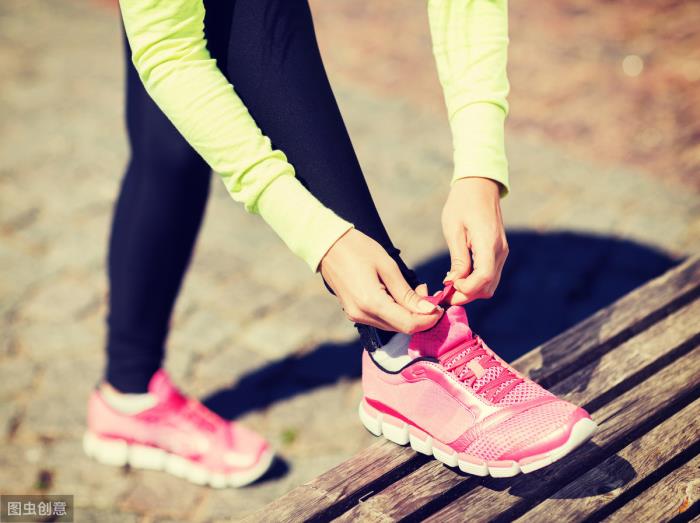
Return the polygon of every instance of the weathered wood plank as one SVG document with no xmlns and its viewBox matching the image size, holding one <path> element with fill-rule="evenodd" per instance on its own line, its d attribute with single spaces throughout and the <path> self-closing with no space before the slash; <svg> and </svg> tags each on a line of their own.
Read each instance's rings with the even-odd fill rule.
<svg viewBox="0 0 700 523">
<path fill-rule="evenodd" d="M 591 363 L 555 386 L 551 390 L 561 397 L 580 404 L 589 404 L 599 409 L 608 400 L 632 387 L 685 351 L 686 352 L 699 344 L 700 298 L 690 305 L 666 318 L 603 356 L 600 360 Z M 470 477 L 445 467 L 437 461 L 431 461 L 367 501 L 353 508 L 342 521 L 350 521 L 358 517 L 382 513 L 391 518 L 400 519 L 441 496 L 448 490 L 459 485 L 464 489 L 469 485 L 462 485 Z M 594 411 L 593 418 L 598 419 Z"/>
<path fill-rule="evenodd" d="M 399 447 L 387 441 L 381 441 L 360 452 L 356 456 L 307 483 L 298 487 L 242 520 L 250 523 L 264 521 L 313 521 L 314 516 L 322 509 L 330 507 L 342 500 L 347 500 L 351 505 L 374 489 L 381 490 L 395 479 L 395 475 L 402 475 L 415 469 L 428 459 L 423 456 L 419 456 L 410 449 Z M 342 512 L 346 507 L 338 505 L 336 511 Z"/>
<path fill-rule="evenodd" d="M 268 523 L 305 521 L 316 512 L 315 506 L 328 506 L 336 500 L 328 497 L 326 492 L 316 490 L 308 485 L 304 484 L 292 490 L 280 498 L 267 505 L 264 511 L 258 511 L 238 521 L 249 523 L 257 523 L 261 522 Z"/>
<path fill-rule="evenodd" d="M 513 365 L 520 371 L 549 386 L 574 372 L 576 359 L 591 361 L 605 352 L 612 350 L 636 333 L 640 332 L 677 310 L 700 294 L 700 256 L 689 260 L 624 297 L 563 334 L 518 359 Z M 343 463 L 307 484 L 296 489 L 250 516 L 246 521 L 285 521 L 285 515 L 295 514 L 300 519 L 324 519 L 341 513 L 345 508 L 353 505 L 357 499 L 371 491 L 374 485 L 378 490 L 389 479 L 407 474 L 419 466 L 422 458 L 411 451 L 383 442 L 378 442 L 348 461 Z M 308 504 L 304 502 L 306 493 L 310 496 Z M 364 473 L 358 476 L 358 469 Z M 354 478 L 347 484 L 347 478 Z"/>
<path fill-rule="evenodd" d="M 696 256 L 623 297 L 611 305 L 601 310 L 582 322 L 519 358 L 514 364 L 517 369 L 526 373 L 545 387 L 549 387 L 583 365 L 627 340 L 700 296 L 700 256 Z"/>
<path fill-rule="evenodd" d="M 446 470 L 442 464 L 434 460 L 424 466 L 401 479 L 400 481 L 391 485 L 377 495 L 353 507 L 332 521 L 339 523 L 348 523 L 358 521 L 379 521 L 394 522 L 411 513 L 436 498 L 438 492 L 443 493 L 459 484 L 464 482 L 467 476 L 453 470 Z"/>
<path fill-rule="evenodd" d="M 579 521 L 592 516 L 597 520 L 613 512 L 647 483 L 653 484 L 655 476 L 662 476 L 665 465 L 670 473 L 669 464 L 678 459 L 685 461 L 697 452 L 700 433 L 700 400 L 697 400 L 644 435 L 564 487 L 516 520 L 521 523 L 529 521 L 569 519 Z M 646 521 L 660 521 L 669 511 L 669 506 L 655 501 L 647 510 L 650 516 Z"/>
<path fill-rule="evenodd" d="M 630 521 L 653 521 L 661 523 L 669 521 L 678 515 L 688 511 L 695 504 L 700 502 L 700 455 L 695 457 L 634 498 L 604 520 L 610 523 L 626 523 Z"/>
<path fill-rule="evenodd" d="M 576 404 L 583 405 L 590 411 L 594 412 L 614 396 L 634 386 L 643 379 L 671 362 L 680 355 L 691 350 L 700 343 L 700 298 L 618 346 L 617 348 L 585 366 L 550 388 L 552 392 Z"/>
<path fill-rule="evenodd" d="M 468 483 L 457 495 L 458 499 L 452 500 L 448 494 L 430 505 L 413 514 L 419 515 L 423 512 L 431 513 L 436 507 L 443 506 L 442 510 L 431 515 L 426 521 L 448 521 L 468 511 L 471 521 L 511 521 L 554 493 L 562 486 L 616 452 L 695 399 L 700 395 L 700 384 L 696 381 L 700 371 L 700 346 L 691 351 L 655 373 L 635 387 L 615 398 L 595 412 L 594 417 L 599 424 L 599 430 L 592 440 L 556 464 L 531 474 L 514 478 L 508 481 L 487 479 Z M 494 507 L 498 507 L 499 516 L 494 519 Z"/>
</svg>

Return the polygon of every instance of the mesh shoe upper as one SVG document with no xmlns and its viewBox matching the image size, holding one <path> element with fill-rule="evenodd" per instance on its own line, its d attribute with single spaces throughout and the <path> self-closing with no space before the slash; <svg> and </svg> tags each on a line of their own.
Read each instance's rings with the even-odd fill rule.
<svg viewBox="0 0 700 523">
<path fill-rule="evenodd" d="M 409 343 L 409 355 L 415 360 L 398 373 L 382 372 L 368 355 L 364 358 L 363 383 L 366 398 L 372 401 L 373 407 L 393 416 L 400 415 L 402 419 L 428 433 L 457 452 L 486 461 L 522 458 L 547 452 L 561 445 L 566 441 L 575 422 L 588 415 L 584 410 L 555 396 L 536 383 L 521 375 L 500 358 L 471 330 L 463 307 L 453 306 L 447 308 L 441 320 L 432 329 L 414 334 Z"/>
</svg>

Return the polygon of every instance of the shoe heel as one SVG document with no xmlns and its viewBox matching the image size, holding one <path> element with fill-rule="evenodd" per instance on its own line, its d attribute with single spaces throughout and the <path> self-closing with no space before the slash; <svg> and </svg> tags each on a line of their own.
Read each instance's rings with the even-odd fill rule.
<svg viewBox="0 0 700 523">
<path fill-rule="evenodd" d="M 362 423 L 369 432 L 376 436 L 382 435 L 382 429 L 381 414 L 370 407 L 363 398 L 359 404 L 358 411 L 359 417 Z M 371 414 L 373 410 L 377 414 L 375 415 Z"/>
<path fill-rule="evenodd" d="M 383 435 L 388 440 L 400 445 L 405 445 L 409 443 L 409 438 L 408 425 L 393 417 L 382 413 L 371 406 L 363 398 L 359 407 L 359 415 L 362 422 L 369 432 L 377 436 Z"/>
</svg>

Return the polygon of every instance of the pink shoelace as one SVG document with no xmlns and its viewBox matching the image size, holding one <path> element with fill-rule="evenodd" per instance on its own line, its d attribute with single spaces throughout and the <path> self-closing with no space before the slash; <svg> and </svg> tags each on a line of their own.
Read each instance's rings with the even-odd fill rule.
<svg viewBox="0 0 700 523">
<path fill-rule="evenodd" d="M 198 401 L 192 398 L 187 397 L 177 390 L 173 389 L 170 394 L 168 401 L 176 416 L 178 416 L 190 422 L 197 428 L 206 432 L 216 432 L 221 425 L 227 423 L 223 419 L 208 409 Z"/>
<path fill-rule="evenodd" d="M 465 340 L 439 358 L 441 365 L 450 372 L 460 381 L 466 384 L 492 403 L 498 403 L 512 390 L 524 380 L 502 365 L 485 347 L 480 337 L 474 335 L 470 330 Z M 469 365 L 471 361 L 477 361 L 478 357 L 478 366 L 486 372 L 491 368 L 496 367 L 502 369 L 496 378 L 489 380 L 478 388 L 474 389 L 475 384 L 479 377 Z M 442 291 L 427 299 L 438 306 L 447 300 L 454 290 L 453 285 L 450 281 Z"/>
<path fill-rule="evenodd" d="M 208 432 L 216 432 L 218 428 L 222 425 L 222 418 L 213 413 L 203 405 L 197 401 L 189 398 L 178 413 L 197 427 Z"/>
<path fill-rule="evenodd" d="M 497 403 L 519 384 L 524 380 L 502 365 L 483 345 L 483 341 L 477 336 L 473 336 L 440 357 L 440 363 L 446 370 L 450 372 L 460 381 L 473 388 L 475 392 L 493 403 Z M 487 372 L 491 368 L 496 367 L 502 369 L 496 378 L 489 380 L 478 388 L 474 389 L 475 384 L 479 377 L 469 365 L 473 361 L 478 361 L 479 366 Z"/>
</svg>

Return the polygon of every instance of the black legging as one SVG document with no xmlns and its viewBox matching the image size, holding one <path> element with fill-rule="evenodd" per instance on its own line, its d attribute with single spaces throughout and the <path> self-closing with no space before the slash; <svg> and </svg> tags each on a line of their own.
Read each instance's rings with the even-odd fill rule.
<svg viewBox="0 0 700 523">
<path fill-rule="evenodd" d="M 106 379 L 123 392 L 144 392 L 153 373 L 161 366 L 170 316 L 203 216 L 210 186 L 210 168 L 182 137 L 147 94 L 131 61 L 127 59 L 126 121 L 132 153 L 115 210 L 109 252 L 110 303 L 108 319 L 108 361 Z M 310 11 L 306 0 L 206 0 L 205 31 L 210 51 L 263 132 L 271 139 L 274 147 L 284 151 L 302 183 L 324 204 L 381 244 L 397 262 L 411 287 L 418 285 L 414 273 L 406 267 L 389 237 L 376 210 L 330 86 L 317 45 Z M 387 339 L 387 334 L 365 326 L 358 326 L 363 344 L 371 347 Z"/>
</svg>

